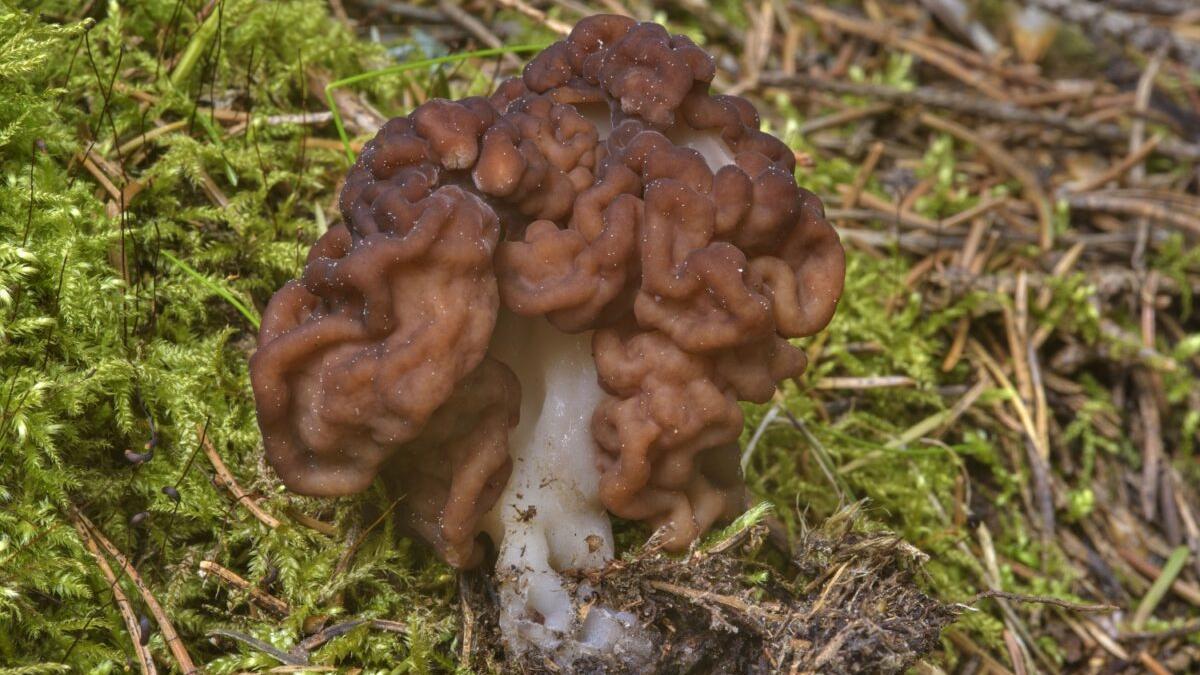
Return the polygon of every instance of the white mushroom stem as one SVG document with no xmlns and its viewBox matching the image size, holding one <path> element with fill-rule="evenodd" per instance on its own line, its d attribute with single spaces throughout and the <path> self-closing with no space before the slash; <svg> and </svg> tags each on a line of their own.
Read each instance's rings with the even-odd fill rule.
<svg viewBox="0 0 1200 675">
<path fill-rule="evenodd" d="M 533 645 L 565 665 L 586 654 L 639 650 L 630 644 L 635 620 L 628 614 L 593 606 L 583 621 L 580 610 L 591 590 L 564 577 L 564 570 L 597 570 L 614 556 L 610 520 L 598 496 L 599 472 L 590 426 L 591 415 L 604 393 L 598 383 L 591 348 L 591 332 L 573 335 L 559 331 L 542 318 L 522 319 L 503 310 L 492 340 L 491 354 L 513 369 L 521 385 L 521 420 L 508 437 L 514 470 L 502 495 L 484 520 L 485 530 L 498 547 L 497 576 L 501 603 L 500 626 L 510 653 L 525 654 Z"/>
</svg>

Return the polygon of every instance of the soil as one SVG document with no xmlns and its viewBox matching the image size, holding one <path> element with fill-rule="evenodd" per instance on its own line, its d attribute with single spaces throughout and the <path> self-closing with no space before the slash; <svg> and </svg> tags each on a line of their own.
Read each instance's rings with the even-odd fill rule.
<svg viewBox="0 0 1200 675">
<path fill-rule="evenodd" d="M 681 558 L 655 551 L 653 542 L 637 554 L 616 562 L 587 580 L 599 588 L 597 603 L 636 613 L 657 646 L 656 660 L 649 672 L 671 674 L 740 673 L 901 673 L 938 646 L 941 630 L 955 618 L 957 610 L 932 598 L 920 588 L 924 554 L 890 533 L 858 533 L 835 517 L 821 532 L 810 532 L 788 551 L 763 546 L 768 528 L 760 524 L 742 529 L 723 540 Z M 464 662 L 482 671 L 527 674 L 564 672 L 550 658 L 537 654 L 518 663 L 506 662 L 497 628 L 494 586 L 488 575 L 476 573 L 463 578 Z M 572 668 L 574 672 L 590 675 L 628 672 L 620 666 L 599 661 Z"/>
</svg>

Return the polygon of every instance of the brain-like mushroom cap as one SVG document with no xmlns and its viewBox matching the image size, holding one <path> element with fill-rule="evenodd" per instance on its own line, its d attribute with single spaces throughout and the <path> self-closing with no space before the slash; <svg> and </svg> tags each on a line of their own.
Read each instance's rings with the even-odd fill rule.
<svg viewBox="0 0 1200 675">
<path fill-rule="evenodd" d="M 506 436 L 516 422 L 519 385 L 506 366 L 486 355 L 498 311 L 545 318 L 564 332 L 592 331 L 599 382 L 607 394 L 592 416 L 603 504 L 616 515 L 670 526 L 667 546 L 678 550 L 742 504 L 736 442 L 743 422 L 738 400 L 766 401 L 779 381 L 803 371 L 805 355 L 787 339 L 813 334 L 830 321 L 842 289 L 845 257 L 817 197 L 795 184 L 793 155 L 781 141 L 760 131 L 758 114 L 745 99 L 709 94 L 713 60 L 684 36 L 671 36 L 660 26 L 609 15 L 581 20 L 569 37 L 535 56 L 521 79 L 508 80 L 489 98 L 426 102 L 408 116 L 391 120 L 364 149 L 348 176 L 340 200 L 345 224 L 332 229 L 312 248 L 303 277 L 282 288 L 268 305 L 251 371 L 268 458 L 289 487 L 305 494 L 332 495 L 360 491 L 385 469 L 405 495 L 411 526 L 456 565 L 476 562 L 479 519 L 495 501 L 511 469 Z"/>
</svg>

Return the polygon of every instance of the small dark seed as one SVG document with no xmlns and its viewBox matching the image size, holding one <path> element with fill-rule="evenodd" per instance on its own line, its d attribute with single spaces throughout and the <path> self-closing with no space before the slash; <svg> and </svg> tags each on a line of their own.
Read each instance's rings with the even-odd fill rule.
<svg viewBox="0 0 1200 675">
<path fill-rule="evenodd" d="M 271 564 L 268 568 L 266 573 L 260 583 L 260 586 L 264 588 L 270 587 L 277 579 L 279 575 L 279 568 Z"/>
<path fill-rule="evenodd" d="M 174 486 L 165 486 L 161 488 L 161 492 L 174 502 L 178 503 L 182 500 L 179 492 Z"/>
<path fill-rule="evenodd" d="M 135 514 L 131 517 L 129 521 L 130 525 L 134 526 L 138 526 L 148 519 L 151 514 L 147 511 L 143 511 Z"/>
</svg>

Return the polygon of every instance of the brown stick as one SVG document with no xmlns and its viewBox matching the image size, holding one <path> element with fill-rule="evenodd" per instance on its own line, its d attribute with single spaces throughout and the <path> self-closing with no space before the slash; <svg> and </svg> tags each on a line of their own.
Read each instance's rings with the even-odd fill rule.
<svg viewBox="0 0 1200 675">
<path fill-rule="evenodd" d="M 120 145 L 116 152 L 119 157 L 124 157 L 133 151 L 152 140 L 175 131 L 185 128 L 189 125 L 190 120 L 184 119 L 162 125 L 140 134 Z"/>
<path fill-rule="evenodd" d="M 888 103 L 881 103 L 858 108 L 851 108 L 806 121 L 799 126 L 797 130 L 801 135 L 808 135 L 829 128 L 839 127 L 852 122 L 886 112 L 893 107 Z"/>
<path fill-rule="evenodd" d="M 1138 660 L 1154 675 L 1172 675 L 1172 672 L 1166 668 L 1163 664 L 1147 652 L 1143 651 L 1138 654 Z"/>
<path fill-rule="evenodd" d="M 1069 195 L 1065 197 L 1071 208 L 1081 210 L 1098 211 L 1143 217 L 1160 221 L 1187 231 L 1192 234 L 1200 236 L 1200 217 L 1178 211 L 1163 204 L 1138 198 L 1116 195 L 1104 192 L 1089 192 L 1087 193 Z"/>
<path fill-rule="evenodd" d="M 330 537 L 336 537 L 339 532 L 336 526 L 309 515 L 292 506 L 289 506 L 284 509 L 286 514 L 294 521 L 303 526 Z"/>
<path fill-rule="evenodd" d="M 260 507 L 257 502 L 244 492 L 224 463 L 207 436 L 202 426 L 197 425 L 200 440 L 206 455 L 214 467 L 218 481 L 231 493 L 237 502 L 243 505 L 258 520 L 273 529 L 278 528 L 280 524 L 278 520 Z"/>
<path fill-rule="evenodd" d="M 855 176 L 849 192 L 844 199 L 843 208 L 850 209 L 855 208 L 862 192 L 875 169 L 884 151 L 884 145 L 882 141 L 876 141 L 871 147 L 866 157 Z"/>
<path fill-rule="evenodd" d="M 878 210 L 888 214 L 898 214 L 903 222 L 911 222 L 927 230 L 942 232 L 948 230 L 943 223 L 933 219 L 922 216 L 908 209 L 868 192 L 861 192 L 857 200 L 865 207 Z"/>
<path fill-rule="evenodd" d="M 81 162 L 84 167 L 97 181 L 106 192 L 115 200 L 121 200 L 121 192 L 109 178 L 97 165 L 91 158 L 79 155 L 77 157 Z"/>
<path fill-rule="evenodd" d="M 213 574 L 227 583 L 249 594 L 253 600 L 266 609 L 281 615 L 287 615 L 290 611 L 289 605 L 283 600 L 261 589 L 236 573 L 213 561 L 204 560 L 199 563 L 199 567 L 202 572 Z"/>
<path fill-rule="evenodd" d="M 73 519 L 78 519 L 100 545 L 119 565 L 138 590 L 146 606 L 158 624 L 164 640 L 176 661 L 179 668 L 186 675 L 199 673 L 186 648 L 167 615 L 144 580 L 122 552 L 104 536 L 98 528 L 71 503 L 67 507 Z"/>
<path fill-rule="evenodd" d="M 984 198 L 976 205 L 961 212 L 948 217 L 942 222 L 943 226 L 947 229 L 955 229 L 967 222 L 989 213 L 993 210 L 1000 207 L 1005 206 L 1009 201 L 1005 198 L 995 198 L 997 199 Z"/>
<path fill-rule="evenodd" d="M 73 509 L 68 509 L 68 515 L 88 551 L 92 555 L 106 580 L 132 639 L 139 666 L 143 675 L 156 675 L 157 670 L 148 647 L 141 642 L 141 628 L 138 619 L 128 598 L 120 587 L 117 577 L 87 528 L 79 518 Z"/>
<path fill-rule="evenodd" d="M 1140 145 L 1137 150 L 1131 152 L 1123 159 L 1102 173 L 1073 187 L 1072 192 L 1083 193 L 1101 188 L 1109 182 L 1118 180 L 1127 172 L 1135 166 L 1139 164 L 1157 148 L 1164 138 L 1159 134 L 1154 136 L 1148 141 Z"/>
</svg>

